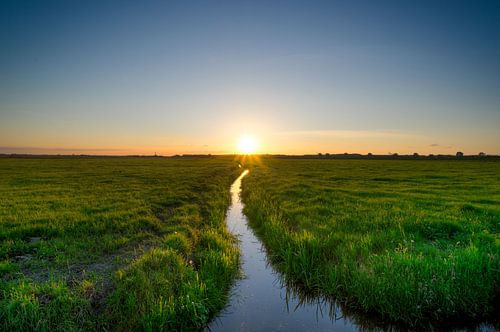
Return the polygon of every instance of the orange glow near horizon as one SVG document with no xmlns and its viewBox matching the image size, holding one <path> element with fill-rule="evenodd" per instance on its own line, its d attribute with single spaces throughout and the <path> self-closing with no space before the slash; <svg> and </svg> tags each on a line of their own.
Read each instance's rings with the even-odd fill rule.
<svg viewBox="0 0 500 332">
<path fill-rule="evenodd" d="M 77 154 L 100 155 L 160 155 L 167 156 L 189 154 L 210 154 L 214 155 L 233 154 L 282 154 L 295 155 L 324 153 L 353 153 L 386 155 L 390 153 L 407 154 L 418 153 L 422 155 L 435 154 L 454 155 L 458 150 L 468 155 L 477 155 L 480 151 L 492 156 L 500 153 L 497 144 L 499 134 L 486 132 L 480 135 L 465 137 L 454 134 L 432 136 L 418 132 L 351 130 L 326 130 L 286 131 L 257 126 L 247 122 L 246 124 L 228 126 L 210 134 L 147 136 L 99 136 L 87 138 L 64 132 L 54 132 L 54 136 L 36 132 L 29 135 L 20 136 L 18 132 L 11 132 L 0 131 L 0 154 L 59 154 L 66 155 Z"/>
</svg>

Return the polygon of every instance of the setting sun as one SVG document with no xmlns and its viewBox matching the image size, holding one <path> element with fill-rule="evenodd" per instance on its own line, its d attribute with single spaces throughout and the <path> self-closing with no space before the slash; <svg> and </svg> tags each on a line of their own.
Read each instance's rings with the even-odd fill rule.
<svg viewBox="0 0 500 332">
<path fill-rule="evenodd" d="M 238 152 L 244 154 L 250 154 L 255 153 L 258 147 L 258 144 L 256 139 L 252 136 L 244 136 L 239 139 L 237 146 Z"/>
</svg>

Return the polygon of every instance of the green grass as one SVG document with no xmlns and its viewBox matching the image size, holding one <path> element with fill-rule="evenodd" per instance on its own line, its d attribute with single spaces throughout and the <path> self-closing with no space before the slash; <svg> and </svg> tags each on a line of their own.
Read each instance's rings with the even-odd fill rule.
<svg viewBox="0 0 500 332">
<path fill-rule="evenodd" d="M 500 164 L 496 162 L 474 161 L 424 161 L 310 160 L 265 158 L 248 166 L 251 172 L 243 181 L 243 200 L 246 205 L 245 213 L 268 249 L 272 260 L 288 281 L 300 285 L 308 290 L 333 296 L 354 309 L 376 314 L 384 319 L 414 326 L 430 323 L 442 324 L 478 321 L 498 312 L 500 288 Z"/>
<path fill-rule="evenodd" d="M 239 173 L 238 164 L 231 158 L 170 159 L 158 158 L 38 158 L 30 159 L 0 158 L 0 330 L 70 331 L 75 330 L 194 330 L 202 328 L 226 302 L 228 289 L 238 273 L 238 254 L 234 240 L 225 229 L 224 216 L 230 201 L 229 186 Z"/>
</svg>

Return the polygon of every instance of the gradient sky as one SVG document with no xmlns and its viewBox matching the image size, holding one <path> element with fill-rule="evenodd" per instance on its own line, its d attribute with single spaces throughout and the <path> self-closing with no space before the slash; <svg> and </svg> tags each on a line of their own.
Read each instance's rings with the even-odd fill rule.
<svg viewBox="0 0 500 332">
<path fill-rule="evenodd" d="M 12 1 L 0 1 L 0 152 L 121 154 L 233 153 L 240 134 L 252 134 L 259 140 L 260 152 L 271 153 L 390 153 L 479 153 L 500 154 L 500 1 L 132 1 Z"/>
</svg>

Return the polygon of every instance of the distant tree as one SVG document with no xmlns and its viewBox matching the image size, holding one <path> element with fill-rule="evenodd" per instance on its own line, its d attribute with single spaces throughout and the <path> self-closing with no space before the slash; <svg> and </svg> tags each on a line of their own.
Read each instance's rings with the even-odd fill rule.
<svg viewBox="0 0 500 332">
<path fill-rule="evenodd" d="M 419 154 L 415 152 L 414 154 L 413 152 L 413 157 L 419 157 Z"/>
<path fill-rule="evenodd" d="M 322 153 L 318 153 L 318 156 L 321 157 L 322 155 Z"/>
<path fill-rule="evenodd" d="M 483 157 L 487 155 L 483 152 L 480 152 L 478 155 L 481 157 Z"/>
<path fill-rule="evenodd" d="M 456 157 L 459 158 L 463 157 L 464 155 L 464 153 L 459 151 L 459 152 L 456 153 Z"/>
<path fill-rule="evenodd" d="M 391 155 L 397 157 L 398 155 L 398 153 L 394 153 Z"/>
<path fill-rule="evenodd" d="M 372 153 L 371 152 L 366 155 L 371 157 L 372 155 Z"/>
</svg>

